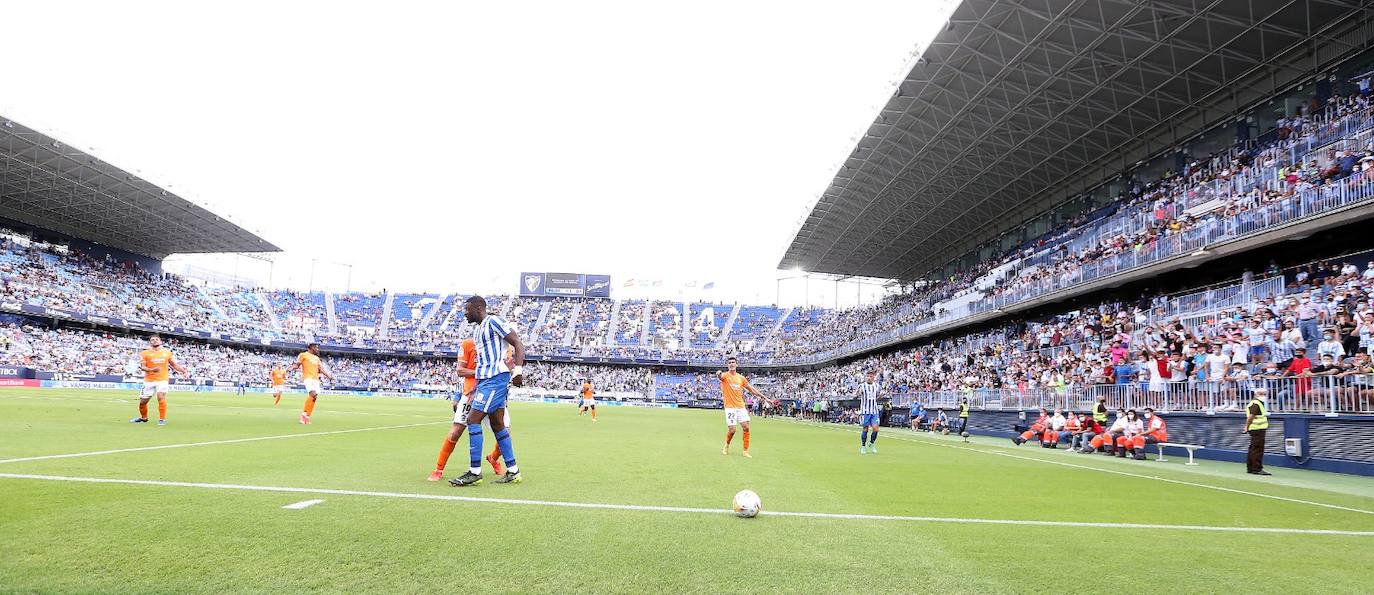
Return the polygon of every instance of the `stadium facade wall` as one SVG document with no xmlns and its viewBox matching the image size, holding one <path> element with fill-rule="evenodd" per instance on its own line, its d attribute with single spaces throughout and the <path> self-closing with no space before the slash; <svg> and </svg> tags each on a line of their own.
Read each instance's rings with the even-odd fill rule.
<svg viewBox="0 0 1374 595">
<path fill-rule="evenodd" d="M 1300 468 L 1341 473 L 1374 476 L 1374 451 L 1368 446 L 1374 443 L 1374 416 L 1354 415 L 1333 416 L 1298 414 L 1271 415 L 1264 460 L 1266 466 Z M 1204 449 L 1196 451 L 1195 458 L 1230 462 L 1245 462 L 1249 437 L 1241 431 L 1246 416 L 1239 413 L 1171 413 L 1163 416 L 1167 422 L 1170 442 L 1204 445 Z M 998 411 L 972 410 L 969 419 L 968 430 L 971 434 L 1009 438 L 1014 435 L 1013 426 L 1028 423 L 1020 411 Z M 1301 438 L 1304 446 L 1304 458 L 1298 459 L 1285 454 L 1284 438 Z M 909 409 L 893 409 L 887 423 L 893 426 L 909 426 Z M 1037 412 L 1025 411 L 1025 415 L 1033 418 Z M 946 411 L 952 419 L 955 411 Z M 1029 444 L 1021 448 L 1035 448 Z"/>
</svg>

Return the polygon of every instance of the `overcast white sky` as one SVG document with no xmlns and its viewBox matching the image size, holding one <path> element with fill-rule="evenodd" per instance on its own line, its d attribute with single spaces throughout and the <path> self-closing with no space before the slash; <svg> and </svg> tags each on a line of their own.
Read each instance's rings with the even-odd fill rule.
<svg viewBox="0 0 1374 595">
<path fill-rule="evenodd" d="M 948 18 L 948 0 L 823 2 L 469 2 L 308 3 L 68 2 L 9 2 L 5 9 L 6 83 L 0 95 L 0 114 L 47 132 L 231 218 L 285 249 L 271 269 L 273 285 L 342 289 L 350 273 L 352 289 L 514 290 L 520 270 L 610 273 L 616 295 L 627 296 L 626 279 L 658 280 L 663 283 L 633 292 L 772 303 L 781 275 L 775 268 L 796 227 L 912 59 Z M 782 302 L 832 302 L 830 283 L 813 282 L 809 296 L 795 280 L 783 284 Z M 257 261 L 230 258 L 208 265 L 266 279 L 268 268 Z M 716 281 L 713 295 L 682 287 Z M 840 305 L 855 300 L 853 288 L 843 290 Z"/>
</svg>

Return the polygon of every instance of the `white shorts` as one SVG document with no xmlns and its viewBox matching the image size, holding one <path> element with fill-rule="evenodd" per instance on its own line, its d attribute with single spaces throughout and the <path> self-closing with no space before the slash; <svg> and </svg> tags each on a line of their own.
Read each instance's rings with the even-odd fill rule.
<svg viewBox="0 0 1374 595">
<path fill-rule="evenodd" d="M 472 396 L 465 396 L 460 399 L 458 408 L 454 415 L 453 423 L 466 425 L 468 416 L 471 411 L 471 406 Z M 504 425 L 509 428 L 511 423 L 509 408 L 505 408 L 503 417 Z"/>
<path fill-rule="evenodd" d="M 169 380 L 162 380 L 160 381 L 145 381 L 142 388 L 141 393 L 141 398 L 150 398 L 159 393 L 167 393 L 169 388 Z"/>
<path fill-rule="evenodd" d="M 581 406 L 584 407 L 593 407 L 596 403 L 594 399 L 583 399 Z"/>
<path fill-rule="evenodd" d="M 284 388 L 284 384 L 273 384 L 272 386 L 272 390 L 274 393 L 278 393 L 282 392 Z"/>
<path fill-rule="evenodd" d="M 743 408 L 726 408 L 725 411 L 726 422 L 727 426 L 734 426 L 740 423 L 746 423 L 750 421 L 750 417 L 747 409 Z"/>
<path fill-rule="evenodd" d="M 319 394 L 321 387 L 319 379 L 305 379 L 303 382 L 307 393 L 314 393 Z"/>
</svg>

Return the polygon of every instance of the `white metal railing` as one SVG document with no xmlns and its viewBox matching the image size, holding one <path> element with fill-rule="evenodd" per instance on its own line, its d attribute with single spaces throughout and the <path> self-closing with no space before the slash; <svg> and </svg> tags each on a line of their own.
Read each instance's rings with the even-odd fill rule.
<svg viewBox="0 0 1374 595">
<path fill-rule="evenodd" d="M 928 409 L 957 407 L 961 399 L 967 398 L 974 409 L 1013 410 L 1042 408 L 1087 411 L 1103 396 L 1109 409 L 1140 409 L 1151 407 L 1160 412 L 1243 412 L 1258 389 L 1267 391 L 1267 406 L 1270 413 L 1345 414 L 1374 414 L 1374 374 L 1331 375 L 1259 377 L 1244 380 L 1205 381 L 1197 378 L 1151 385 L 1137 383 L 1026 389 L 978 389 L 923 391 L 894 395 L 892 405 L 902 407 L 918 402 Z"/>
</svg>

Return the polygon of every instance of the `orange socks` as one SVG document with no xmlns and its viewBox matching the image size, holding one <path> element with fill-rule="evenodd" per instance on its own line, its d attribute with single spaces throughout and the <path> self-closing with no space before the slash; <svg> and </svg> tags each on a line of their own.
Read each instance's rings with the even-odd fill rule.
<svg viewBox="0 0 1374 595">
<path fill-rule="evenodd" d="M 167 408 L 167 404 L 165 400 L 159 400 L 158 404 L 159 420 L 166 420 Z"/>
<path fill-rule="evenodd" d="M 726 436 L 725 443 L 727 447 L 732 441 L 733 437 L 733 433 L 730 433 L 728 431 Z"/>
<path fill-rule="evenodd" d="M 316 398 L 312 397 L 307 397 L 304 407 L 304 413 L 308 416 L 312 415 L 315 404 Z"/>
<path fill-rule="evenodd" d="M 443 444 L 442 444 L 436 464 L 436 469 L 440 471 L 444 469 L 448 460 L 456 445 L 454 441 L 450 440 L 446 437 Z"/>
<path fill-rule="evenodd" d="M 148 406 L 147 402 L 140 401 L 138 408 L 141 419 L 148 419 Z"/>
<path fill-rule="evenodd" d="M 595 409 L 591 409 L 591 418 L 594 420 L 598 419 L 597 418 L 597 413 Z"/>
<path fill-rule="evenodd" d="M 748 430 L 744 430 L 743 433 L 742 445 L 744 450 L 747 451 L 749 450 L 750 440 L 750 433 Z"/>
<path fill-rule="evenodd" d="M 279 404 L 281 399 L 281 395 L 280 394 L 276 394 L 274 400 L 274 406 Z"/>
</svg>

